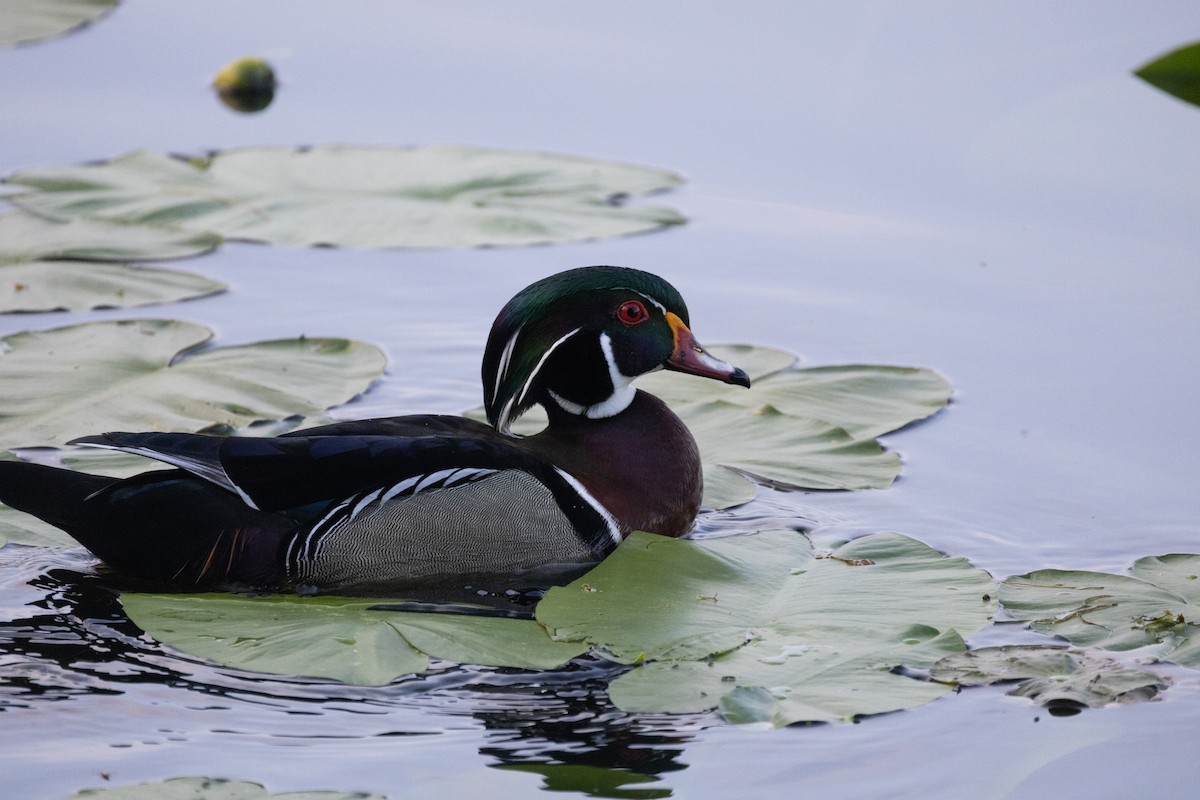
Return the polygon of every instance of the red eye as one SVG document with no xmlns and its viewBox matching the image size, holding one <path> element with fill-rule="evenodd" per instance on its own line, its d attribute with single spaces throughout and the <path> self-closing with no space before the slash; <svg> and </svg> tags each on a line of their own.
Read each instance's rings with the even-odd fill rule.
<svg viewBox="0 0 1200 800">
<path fill-rule="evenodd" d="M 620 321 L 628 325 L 635 325 L 644 322 L 648 317 L 648 313 L 643 303 L 636 300 L 630 300 L 622 304 L 617 311 L 617 316 Z"/>
</svg>

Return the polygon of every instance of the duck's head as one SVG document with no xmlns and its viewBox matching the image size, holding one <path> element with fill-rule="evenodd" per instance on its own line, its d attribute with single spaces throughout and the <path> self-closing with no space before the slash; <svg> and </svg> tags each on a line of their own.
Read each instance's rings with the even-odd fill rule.
<svg viewBox="0 0 1200 800">
<path fill-rule="evenodd" d="M 676 289 L 658 276 L 631 268 L 594 266 L 569 270 L 538 281 L 517 294 L 500 312 L 492 328 L 484 355 L 482 372 L 485 405 L 490 423 L 506 434 L 514 420 L 536 403 L 590 418 L 610 417 L 623 411 L 635 397 L 632 381 L 640 375 L 666 368 L 749 387 L 747 373 L 707 353 L 692 337 L 686 305 Z"/>
</svg>

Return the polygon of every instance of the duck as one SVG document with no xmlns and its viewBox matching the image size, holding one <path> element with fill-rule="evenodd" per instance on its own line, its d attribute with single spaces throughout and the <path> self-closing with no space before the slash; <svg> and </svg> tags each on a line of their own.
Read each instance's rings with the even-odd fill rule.
<svg viewBox="0 0 1200 800">
<path fill-rule="evenodd" d="M 686 425 L 662 400 L 632 385 L 640 375 L 666 369 L 749 388 L 748 373 L 710 354 L 693 336 L 685 300 L 671 284 L 655 274 L 627 267 L 589 266 L 552 274 L 519 291 L 498 313 L 485 345 L 481 373 L 487 423 L 460 415 L 414 415 L 336 422 L 269 437 L 168 432 L 109 432 L 79 438 L 72 443 L 146 456 L 170 466 L 119 479 L 22 461 L 0 461 L 0 502 L 59 527 L 118 575 L 176 591 L 237 587 L 332 592 L 367 586 L 414 586 L 483 575 L 508 575 L 597 563 L 634 530 L 674 537 L 688 534 L 699 512 L 703 483 L 699 450 Z M 544 407 L 548 424 L 537 434 L 517 436 L 512 424 L 535 405 Z"/>
</svg>

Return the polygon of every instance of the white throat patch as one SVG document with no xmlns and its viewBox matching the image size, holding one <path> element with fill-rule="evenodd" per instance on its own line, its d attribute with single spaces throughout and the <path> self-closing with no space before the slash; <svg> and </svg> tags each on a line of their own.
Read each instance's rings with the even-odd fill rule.
<svg viewBox="0 0 1200 800">
<path fill-rule="evenodd" d="M 611 339 L 607 333 L 602 333 L 598 339 L 607 364 L 613 391 L 609 397 L 598 403 L 587 406 L 570 401 L 551 390 L 550 395 L 561 408 L 571 414 L 592 419 L 612 417 L 624 411 L 633 401 L 636 391 L 632 384 L 634 379 L 624 375 L 617 367 L 613 353 Z"/>
</svg>

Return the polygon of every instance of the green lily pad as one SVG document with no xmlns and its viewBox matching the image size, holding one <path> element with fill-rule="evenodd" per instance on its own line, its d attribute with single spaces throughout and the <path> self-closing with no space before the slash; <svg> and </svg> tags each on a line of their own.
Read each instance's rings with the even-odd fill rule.
<svg viewBox="0 0 1200 800">
<path fill-rule="evenodd" d="M 0 339 L 0 448 L 53 446 L 82 435 L 111 430 L 196 430 L 217 424 L 241 427 L 255 421 L 310 414 L 346 401 L 365 390 L 384 371 L 385 357 L 375 346 L 350 340 L 309 338 L 268 341 L 189 352 L 208 341 L 212 331 L 197 324 L 175 320 L 126 320 L 88 323 L 48 330 L 17 333 Z"/>
<path fill-rule="evenodd" d="M 1001 602 L 1014 618 L 1029 622 L 1031 629 L 1064 638 L 1073 644 L 1122 651 L 1159 644 L 1159 658 L 1186 666 L 1200 669 L 1200 554 L 1173 554 L 1139 559 L 1132 567 L 1132 576 L 1083 571 L 1042 570 L 1005 579 L 1001 587 Z"/>
<path fill-rule="evenodd" d="M 0 47 L 31 43 L 60 36 L 98 20 L 117 6 L 118 0 L 0 0 Z"/>
<path fill-rule="evenodd" d="M 1136 70 L 1134 74 L 1159 89 L 1193 105 L 1200 106 L 1200 42 L 1196 42 L 1177 49 L 1148 63 Z"/>
<path fill-rule="evenodd" d="M 309 791 L 270 793 L 261 784 L 244 781 L 237 781 L 220 778 L 192 777 L 179 777 L 155 782 L 83 790 L 60 800 L 164 800 L 385 800 L 384 796 L 359 792 L 321 791 Z"/>
<path fill-rule="evenodd" d="M 6 198 L 32 212 L 57 219 L 96 218 L 200 232 L 212 230 L 228 238 L 288 245 L 330 245 L 379 248 L 398 247 L 427 248 L 523 245 L 605 238 L 647 231 L 684 222 L 676 212 L 663 207 L 626 203 L 623 199 L 672 188 L 682 182 L 676 174 L 657 169 L 555 154 L 444 146 L 411 148 L 328 145 L 302 149 L 267 147 L 239 149 L 190 160 L 143 149 L 103 163 L 24 170 L 9 177 L 8 182 L 33 189 Z"/>
<path fill-rule="evenodd" d="M 639 378 L 638 386 L 664 399 L 685 422 L 696 438 L 704 464 L 705 484 L 703 506 L 723 510 L 749 501 L 756 495 L 756 482 L 787 489 L 880 489 L 889 487 L 901 470 L 900 458 L 881 447 L 874 437 L 928 417 L 946 405 L 953 390 L 943 377 L 928 369 L 859 365 L 795 368 L 796 357 L 786 351 L 748 345 L 723 345 L 709 348 L 717 356 L 747 370 L 753 385 L 748 389 L 669 372 L 659 372 Z M 544 411 L 537 406 L 514 423 L 513 430 L 522 435 L 534 434 L 546 425 Z M 472 418 L 487 419 L 482 407 L 466 412 Z"/>
<path fill-rule="evenodd" d="M 552 641 L 540 625 L 530 620 L 429 613 L 396 612 L 377 608 L 388 601 L 329 597 L 268 596 L 251 598 L 219 594 L 188 595 L 126 593 L 121 600 L 131 620 L 154 638 L 189 654 L 237 668 L 283 675 L 325 677 L 356 685 L 383 685 L 403 675 L 422 672 L 428 667 L 429 656 L 463 663 L 536 669 L 556 668 L 585 651 L 587 645 Z"/>
<path fill-rule="evenodd" d="M 1063 701 L 1098 708 L 1111 704 L 1141 702 L 1152 699 L 1169 685 L 1167 681 L 1154 673 L 1127 668 L 1111 660 L 1098 658 L 1084 651 L 1038 645 L 1013 645 L 982 648 L 945 657 L 932 666 L 930 673 L 934 680 L 951 682 L 964 686 L 977 686 L 1009 681 L 1020 681 L 1008 694 L 1026 698 L 1044 705 Z"/>
<path fill-rule="evenodd" d="M 896 666 L 927 667 L 944 655 L 965 649 L 962 638 L 987 625 L 994 610 L 994 583 L 961 558 L 950 558 L 900 534 L 873 534 L 843 545 L 830 554 L 815 554 L 807 538 L 788 530 L 692 542 L 636 532 L 596 568 L 568 586 L 552 588 L 537 608 L 537 619 L 559 640 L 588 642 L 603 656 L 624 664 L 644 664 L 615 680 L 609 690 L 614 703 L 628 711 L 701 711 L 719 707 L 728 720 L 782 725 L 802 721 L 830 721 L 914 706 L 934 699 L 948 688 L 893 673 Z"/>
<path fill-rule="evenodd" d="M 226 284 L 189 272 L 114 264 L 73 261 L 43 261 L 12 265 L 0 265 L 0 313 L 118 308 L 158 304 L 198 298 L 227 290 Z"/>
</svg>

